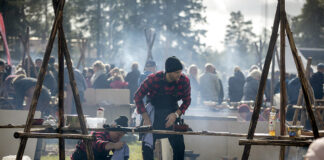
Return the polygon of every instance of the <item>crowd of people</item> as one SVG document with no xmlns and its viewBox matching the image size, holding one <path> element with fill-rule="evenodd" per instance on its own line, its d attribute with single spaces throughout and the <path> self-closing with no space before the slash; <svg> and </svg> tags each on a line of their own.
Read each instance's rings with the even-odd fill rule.
<svg viewBox="0 0 324 160">
<path fill-rule="evenodd" d="M 201 74 L 197 65 L 193 64 L 184 69 L 185 74 L 189 77 L 192 89 L 191 93 L 193 96 L 192 105 L 198 105 L 205 101 L 213 101 L 220 104 L 224 101 L 232 102 L 247 101 L 251 101 L 255 100 L 261 76 L 261 71 L 257 66 L 253 65 L 248 72 L 242 71 L 239 67 L 235 67 L 232 76 L 224 76 L 222 72 L 218 72 L 213 64 L 207 63 L 204 68 L 204 70 Z M 134 95 L 140 84 L 148 75 L 157 71 L 156 62 L 152 61 L 146 62 L 143 74 L 139 69 L 139 64 L 135 62 L 131 66 L 130 70 L 127 74 L 126 69 L 116 67 L 113 65 L 103 63 L 99 60 L 93 63 L 91 67 L 86 67 L 81 71 L 73 67 L 76 81 L 81 96 L 84 91 L 88 88 L 102 89 L 104 88 L 123 89 L 128 88 L 130 91 L 130 100 L 133 104 Z M 42 64 L 42 59 L 38 58 L 34 63 L 28 62 L 30 60 L 26 58 L 25 62 L 14 67 L 6 64 L 5 60 L 0 60 L 1 86 L 0 93 L 2 97 L 14 97 L 16 100 L 15 105 L 19 108 L 23 108 L 22 96 L 31 97 L 32 92 L 26 92 L 22 95 L 21 90 L 27 91 L 35 86 L 35 81 Z M 43 85 L 42 95 L 46 97 L 47 101 L 50 100 L 50 96 L 55 96 L 57 93 L 57 64 L 52 56 L 49 61 L 48 68 Z M 299 78 L 294 74 L 287 74 L 286 79 L 286 83 L 288 95 L 288 104 L 297 104 L 298 94 L 300 86 Z M 322 99 L 323 95 L 323 82 L 324 64 L 321 63 L 317 65 L 317 72 L 311 75 L 310 82 L 313 88 L 316 99 Z M 280 93 L 279 80 L 279 70 L 275 74 L 274 94 Z M 266 101 L 270 101 L 270 78 L 268 81 L 264 96 Z M 69 85 L 69 77 L 65 68 L 65 83 Z M 224 89 L 224 80 L 227 86 Z M 229 77 L 228 80 L 221 77 Z M 21 83 L 29 85 L 18 85 Z M 18 94 L 15 95 L 15 90 Z M 23 106 L 28 107 L 28 105 Z"/>
<path fill-rule="evenodd" d="M 217 70 L 213 64 L 206 63 L 202 72 L 197 65 L 193 64 L 186 67 L 185 64 L 183 72 L 190 78 L 192 101 L 191 106 L 203 105 L 203 102 L 212 101 L 220 104 L 224 102 L 254 101 L 257 94 L 259 84 L 261 77 L 261 70 L 255 65 L 251 66 L 248 71 L 242 71 L 239 67 L 235 67 L 231 77 L 226 73 Z M 78 89 L 82 100 L 84 91 L 88 88 L 101 89 L 107 88 L 118 89 L 130 89 L 130 102 L 134 104 L 134 95 L 143 80 L 150 74 L 157 72 L 156 62 L 151 60 L 146 62 L 143 74 L 139 69 L 139 64 L 134 62 L 129 70 L 123 68 L 119 68 L 113 65 L 106 64 L 97 59 L 90 67 L 86 67 L 81 71 L 76 68 L 73 68 Z M 30 103 L 32 98 L 37 76 L 42 64 L 42 59 L 39 58 L 32 62 L 28 59 L 14 67 L 6 64 L 5 60 L 0 60 L 1 87 L 0 92 L 1 97 L 13 97 L 12 105 L 17 109 L 28 109 Z M 57 95 L 57 81 L 58 67 L 54 57 L 51 57 L 49 61 L 48 66 L 43 84 L 39 106 L 50 103 L 51 97 Z M 297 102 L 300 85 L 299 78 L 294 74 L 286 73 L 286 82 L 288 97 L 288 104 L 295 105 Z M 323 86 L 324 80 L 323 76 L 324 70 L 324 64 L 321 63 L 317 65 L 317 72 L 311 75 L 310 82 L 313 88 L 316 99 L 323 99 Z M 279 75 L 279 71 L 275 71 L 273 93 L 275 94 L 280 92 Z M 270 101 L 271 92 L 270 85 L 270 77 L 267 82 L 264 98 L 265 101 Z M 69 78 L 65 67 L 65 83 L 67 92 L 71 92 L 71 88 L 69 84 Z M 72 107 L 68 112 L 75 112 Z"/>
</svg>

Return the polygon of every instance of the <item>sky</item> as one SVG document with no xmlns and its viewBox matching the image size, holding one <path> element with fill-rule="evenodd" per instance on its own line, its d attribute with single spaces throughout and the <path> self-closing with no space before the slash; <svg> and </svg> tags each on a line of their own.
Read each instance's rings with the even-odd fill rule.
<svg viewBox="0 0 324 160">
<path fill-rule="evenodd" d="M 244 16 L 244 20 L 251 20 L 253 24 L 253 31 L 258 35 L 262 33 L 262 29 L 266 26 L 270 30 L 273 23 L 276 6 L 278 1 L 276 0 L 204 0 L 204 4 L 207 8 L 205 13 L 207 20 L 207 24 L 199 25 L 195 26 L 198 28 L 202 28 L 207 30 L 206 37 L 203 37 L 202 40 L 204 42 L 213 49 L 219 51 L 223 51 L 223 42 L 226 30 L 226 27 L 229 23 L 230 14 L 233 10 L 235 12 L 240 11 Z M 286 13 L 291 16 L 295 16 L 300 14 L 303 6 L 306 0 L 286 0 Z M 267 14 L 267 18 L 265 18 L 266 9 L 265 4 L 268 4 Z"/>
</svg>

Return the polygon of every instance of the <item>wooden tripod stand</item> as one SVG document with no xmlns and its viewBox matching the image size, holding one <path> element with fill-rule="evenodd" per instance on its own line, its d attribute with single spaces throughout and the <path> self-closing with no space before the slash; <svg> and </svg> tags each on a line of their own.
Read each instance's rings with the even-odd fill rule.
<svg viewBox="0 0 324 160">
<path fill-rule="evenodd" d="M 256 99 L 254 109 L 250 123 L 247 140 L 240 140 L 239 143 L 241 145 L 245 145 L 242 157 L 242 160 L 247 160 L 249 157 L 251 145 L 277 145 L 281 146 L 280 155 L 280 159 L 284 159 L 285 150 L 284 146 L 301 146 L 301 143 L 292 143 L 291 144 L 292 140 L 284 141 L 278 141 L 274 142 L 269 140 L 263 140 L 262 142 L 257 140 L 253 140 L 253 138 L 258 120 L 264 92 L 268 74 L 277 38 L 278 36 L 279 24 L 280 22 L 280 96 L 280 134 L 281 136 L 285 135 L 285 117 L 286 111 L 285 111 L 287 103 L 285 80 L 285 34 L 287 33 L 288 38 L 290 46 L 296 66 L 301 84 L 306 106 L 307 111 L 310 118 L 311 125 L 313 130 L 314 138 L 319 138 L 319 134 L 314 115 L 312 110 L 310 97 L 309 88 L 310 87 L 305 75 L 305 70 L 302 63 L 297 51 L 289 24 L 287 20 L 285 9 L 285 0 L 279 0 L 278 3 L 273 26 L 271 37 L 263 69 Z"/>
<path fill-rule="evenodd" d="M 59 154 L 60 160 L 65 159 L 65 154 L 64 139 L 71 138 L 81 139 L 85 140 L 87 156 L 88 160 L 94 160 L 93 156 L 91 144 L 92 137 L 88 133 L 85 122 L 82 109 L 78 90 L 76 86 L 70 55 L 67 46 L 63 28 L 62 26 L 63 16 L 63 11 L 65 0 L 53 0 L 53 5 L 55 13 L 55 18 L 49 40 L 47 44 L 46 49 L 43 60 L 42 66 L 38 76 L 36 85 L 31 104 L 26 123 L 25 127 L 23 132 L 15 133 L 15 138 L 21 138 L 20 144 L 16 159 L 21 160 L 25 149 L 28 138 L 59 138 Z M 58 54 L 59 70 L 58 75 L 59 79 L 58 81 L 59 95 L 58 93 L 59 112 L 58 133 L 36 133 L 30 131 L 33 119 L 40 94 L 42 87 L 43 82 L 48 65 L 48 63 L 55 38 L 57 32 L 58 34 Z M 82 132 L 82 135 L 70 135 L 64 134 L 62 129 L 64 125 L 64 107 L 63 103 L 64 99 L 64 56 L 66 61 L 70 82 L 72 89 L 76 106 L 76 108 Z"/>
<path fill-rule="evenodd" d="M 146 63 L 149 60 L 153 60 L 152 51 L 153 46 L 155 39 L 156 34 L 155 33 L 153 29 L 145 29 L 144 31 L 146 39 L 147 49 L 148 49 L 147 52 L 147 56 Z"/>
</svg>

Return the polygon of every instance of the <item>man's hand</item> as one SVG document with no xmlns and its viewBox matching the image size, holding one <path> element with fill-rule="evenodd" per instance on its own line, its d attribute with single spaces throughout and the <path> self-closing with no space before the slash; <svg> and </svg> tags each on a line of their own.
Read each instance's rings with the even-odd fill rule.
<svg viewBox="0 0 324 160">
<path fill-rule="evenodd" d="M 106 144 L 105 149 L 105 150 L 109 151 L 107 150 L 112 150 L 113 149 L 118 150 L 122 148 L 124 144 L 124 142 L 119 142 L 121 141 L 114 143 L 113 142 L 109 143 Z"/>
<path fill-rule="evenodd" d="M 145 113 L 142 113 L 142 117 L 144 121 L 143 122 L 143 126 L 151 126 L 152 124 L 150 120 L 149 116 L 147 112 L 143 112 Z"/>
<path fill-rule="evenodd" d="M 167 128 L 171 127 L 174 123 L 177 117 L 175 113 L 170 113 L 167 117 L 166 119 L 167 121 L 165 125 L 166 129 Z"/>
</svg>

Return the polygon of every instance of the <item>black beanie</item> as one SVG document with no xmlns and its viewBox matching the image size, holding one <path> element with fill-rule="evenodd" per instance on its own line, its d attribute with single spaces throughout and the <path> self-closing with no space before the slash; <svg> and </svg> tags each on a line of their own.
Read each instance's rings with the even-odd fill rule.
<svg viewBox="0 0 324 160">
<path fill-rule="evenodd" d="M 180 70 L 184 69 L 183 68 L 182 64 L 178 58 L 174 56 L 173 56 L 171 57 L 170 57 L 166 60 L 165 65 L 165 69 L 166 73 L 173 72 Z"/>
<path fill-rule="evenodd" d="M 120 116 L 119 118 L 115 119 L 116 124 L 122 127 L 128 127 L 128 118 L 125 116 Z"/>
</svg>

